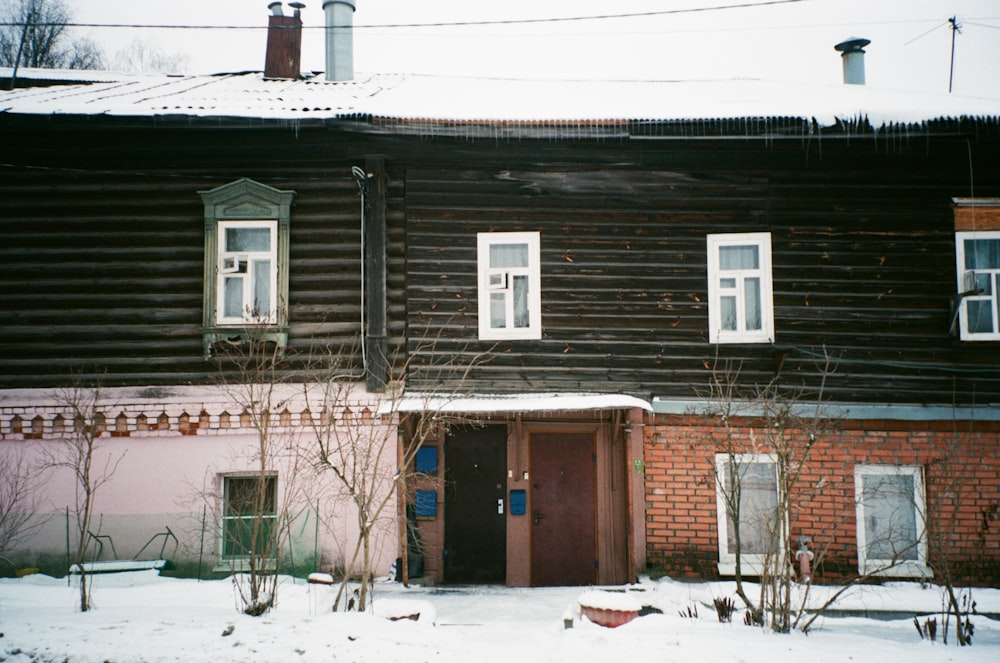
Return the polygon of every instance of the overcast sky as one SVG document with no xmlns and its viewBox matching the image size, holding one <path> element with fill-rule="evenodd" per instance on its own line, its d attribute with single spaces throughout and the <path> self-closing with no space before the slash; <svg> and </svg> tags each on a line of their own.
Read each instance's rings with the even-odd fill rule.
<svg viewBox="0 0 1000 663">
<path fill-rule="evenodd" d="M 1000 0 L 604 0 L 490 0 L 356 0 L 353 66 L 358 76 L 373 73 L 408 73 L 482 77 L 677 80 L 744 78 L 838 84 L 842 81 L 841 60 L 833 45 L 854 35 L 872 40 L 866 56 L 867 83 L 873 87 L 948 93 L 952 37 L 948 19 L 956 15 L 962 31 L 955 38 L 954 94 L 1000 98 Z M 75 34 L 89 36 L 102 45 L 109 61 L 120 48 L 138 38 L 169 54 L 187 56 L 187 74 L 263 69 L 268 0 L 68 0 L 77 23 L 211 26 L 217 29 L 160 30 L 140 27 L 78 27 Z M 302 69 L 321 71 L 325 68 L 322 0 L 305 0 Z M 422 24 L 598 17 L 602 18 L 479 25 L 427 25 Z M 610 15 L 671 11 L 665 14 L 615 18 Z M 684 11 L 729 5 L 725 10 Z M 223 29 L 219 26 L 240 26 L 244 29 Z"/>
</svg>

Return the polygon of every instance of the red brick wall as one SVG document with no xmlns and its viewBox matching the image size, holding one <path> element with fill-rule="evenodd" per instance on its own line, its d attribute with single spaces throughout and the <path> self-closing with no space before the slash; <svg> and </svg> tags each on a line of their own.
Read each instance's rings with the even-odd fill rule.
<svg viewBox="0 0 1000 663">
<path fill-rule="evenodd" d="M 1000 586 L 1000 422 L 904 421 L 836 421 L 837 430 L 818 437 L 809 446 L 801 474 L 792 489 L 793 506 L 789 525 L 793 543 L 802 535 L 809 537 L 820 562 L 813 570 L 817 582 L 842 580 L 857 574 L 857 551 L 854 470 L 857 464 L 919 465 L 924 468 L 930 565 L 938 576 L 948 571 L 958 583 Z M 714 454 L 726 452 L 731 439 L 737 453 L 766 452 L 759 422 L 747 420 L 734 421 L 728 429 L 716 420 L 698 416 L 657 415 L 645 433 L 645 472 L 647 560 L 673 577 L 717 578 L 718 544 Z M 791 432 L 797 454 L 806 453 L 805 436 Z"/>
</svg>

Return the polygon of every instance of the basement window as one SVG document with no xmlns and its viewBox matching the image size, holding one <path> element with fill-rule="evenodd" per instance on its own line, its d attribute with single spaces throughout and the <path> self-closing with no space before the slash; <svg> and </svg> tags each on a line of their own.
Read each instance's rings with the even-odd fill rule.
<svg viewBox="0 0 1000 663">
<path fill-rule="evenodd" d="M 247 558 L 252 555 L 257 558 L 271 559 L 275 557 L 277 538 L 276 524 L 277 520 L 277 477 L 272 475 L 223 476 L 224 498 L 221 539 L 221 555 L 224 560 L 235 560 Z"/>
<path fill-rule="evenodd" d="M 540 237 L 538 232 L 516 232 L 512 233 L 479 233 L 477 237 L 478 260 L 479 338 L 486 340 L 541 339 L 540 287 Z"/>
<path fill-rule="evenodd" d="M 736 233 L 707 235 L 707 257 L 709 308 L 709 339 L 711 343 L 772 343 L 774 338 L 771 267 L 771 248 L 770 233 Z"/>
<path fill-rule="evenodd" d="M 768 454 L 737 454 L 721 453 L 716 455 L 716 483 L 719 542 L 719 574 L 726 576 L 735 576 L 737 558 L 740 562 L 741 576 L 758 576 L 773 556 L 787 544 L 787 526 L 779 512 L 779 486 L 776 459 Z"/>
<path fill-rule="evenodd" d="M 859 571 L 863 575 L 869 574 L 899 577 L 930 577 L 932 574 L 927 562 L 927 545 L 925 527 L 925 498 L 922 467 L 917 466 L 858 465 L 855 469 L 855 484 Z"/>
<path fill-rule="evenodd" d="M 287 343 L 288 268 L 290 211 L 295 192 L 279 190 L 248 179 L 241 179 L 211 190 L 199 192 L 204 204 L 205 253 L 204 258 L 203 347 L 206 358 L 218 354 L 222 348 L 234 349 L 253 341 L 284 348 Z"/>
</svg>

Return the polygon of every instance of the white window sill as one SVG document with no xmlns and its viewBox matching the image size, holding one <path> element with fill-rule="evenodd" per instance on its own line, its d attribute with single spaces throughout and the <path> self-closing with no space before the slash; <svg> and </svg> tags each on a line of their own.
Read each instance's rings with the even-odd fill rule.
<svg viewBox="0 0 1000 663">
<path fill-rule="evenodd" d="M 507 331 L 497 330 L 485 331 L 481 330 L 479 336 L 479 340 L 490 340 L 494 341 L 513 340 L 540 340 L 542 336 L 541 330 L 523 329 L 513 331 Z"/>
<path fill-rule="evenodd" d="M 212 573 L 237 573 L 250 571 L 250 567 L 249 560 L 245 558 L 228 558 L 220 560 L 213 566 Z M 257 571 L 269 572 L 275 569 L 275 559 L 261 559 L 257 561 Z"/>
<path fill-rule="evenodd" d="M 741 575 L 744 577 L 759 577 L 762 563 L 744 560 L 741 565 Z M 736 573 L 736 565 L 734 561 L 727 561 L 717 563 L 719 575 L 725 577 L 735 577 Z"/>
<path fill-rule="evenodd" d="M 896 563 L 894 566 L 890 561 L 880 562 L 862 562 L 859 566 L 859 572 L 863 575 L 871 575 L 879 577 L 906 578 L 928 579 L 933 577 L 933 572 L 931 568 L 924 563 L 911 561 Z"/>
</svg>

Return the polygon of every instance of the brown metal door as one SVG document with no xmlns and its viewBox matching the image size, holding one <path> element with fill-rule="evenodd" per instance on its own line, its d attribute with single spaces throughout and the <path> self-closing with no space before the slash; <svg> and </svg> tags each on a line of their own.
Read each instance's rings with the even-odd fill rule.
<svg viewBox="0 0 1000 663">
<path fill-rule="evenodd" d="M 593 433 L 536 433 L 531 434 L 530 445 L 531 499 L 531 576 L 533 586 L 587 585 L 596 583 L 595 468 L 595 437 Z"/>
<path fill-rule="evenodd" d="M 506 506 L 505 499 L 507 426 L 488 426 L 479 428 L 457 428 L 450 433 L 446 441 L 444 457 L 445 473 L 444 498 L 445 519 L 444 548 L 444 582 L 484 584 L 506 582 Z"/>
</svg>

